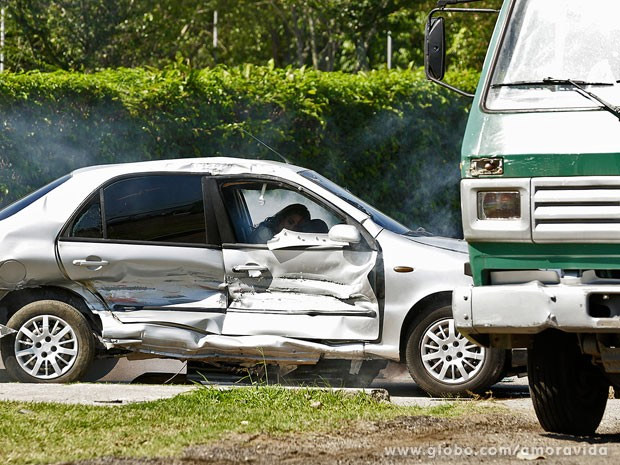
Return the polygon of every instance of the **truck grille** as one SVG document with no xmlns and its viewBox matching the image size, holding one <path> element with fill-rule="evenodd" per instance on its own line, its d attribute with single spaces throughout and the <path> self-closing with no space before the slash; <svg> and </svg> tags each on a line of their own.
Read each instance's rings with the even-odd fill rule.
<svg viewBox="0 0 620 465">
<path fill-rule="evenodd" d="M 555 178 L 532 178 L 532 234 L 534 242 L 555 242 L 559 241 L 574 242 L 620 242 L 620 177 L 577 177 Z"/>
</svg>

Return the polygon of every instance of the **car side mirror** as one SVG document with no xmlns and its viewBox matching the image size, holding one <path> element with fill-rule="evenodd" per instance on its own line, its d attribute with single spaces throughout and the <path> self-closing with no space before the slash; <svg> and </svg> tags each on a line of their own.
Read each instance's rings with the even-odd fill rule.
<svg viewBox="0 0 620 465">
<path fill-rule="evenodd" d="M 355 226 L 346 224 L 339 224 L 335 225 L 329 230 L 328 235 L 329 240 L 336 242 L 343 242 L 351 244 L 355 243 L 359 243 L 361 240 L 361 236 L 358 230 Z"/>
<path fill-rule="evenodd" d="M 442 80 L 445 74 L 445 58 L 446 54 L 445 43 L 445 29 L 443 17 L 430 17 L 427 24 L 425 39 L 425 72 L 427 77 L 430 79 Z"/>
</svg>

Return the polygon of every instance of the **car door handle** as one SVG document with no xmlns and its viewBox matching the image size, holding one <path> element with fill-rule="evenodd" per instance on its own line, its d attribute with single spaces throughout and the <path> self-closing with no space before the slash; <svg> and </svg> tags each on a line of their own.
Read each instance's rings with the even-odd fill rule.
<svg viewBox="0 0 620 465">
<path fill-rule="evenodd" d="M 260 271 L 260 272 L 264 271 L 268 271 L 268 268 L 266 266 L 253 264 L 249 264 L 247 265 L 241 265 L 233 266 L 232 269 L 233 272 L 241 272 Z"/>
<path fill-rule="evenodd" d="M 105 260 L 89 260 L 79 259 L 77 260 L 73 260 L 72 264 L 76 266 L 87 267 L 100 267 L 105 266 L 109 264 L 109 262 Z"/>
</svg>

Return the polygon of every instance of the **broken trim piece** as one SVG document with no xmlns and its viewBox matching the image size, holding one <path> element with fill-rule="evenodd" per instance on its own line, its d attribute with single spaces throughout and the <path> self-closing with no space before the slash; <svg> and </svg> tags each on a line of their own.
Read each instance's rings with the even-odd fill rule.
<svg viewBox="0 0 620 465">
<path fill-rule="evenodd" d="M 215 313 L 226 313 L 226 309 L 214 307 L 215 308 L 192 307 L 169 305 L 171 306 L 138 306 L 118 305 L 114 305 L 112 308 L 113 311 L 118 312 L 130 312 L 143 310 L 158 311 L 165 311 L 176 310 L 188 312 Z"/>
<path fill-rule="evenodd" d="M 349 246 L 348 242 L 334 241 L 329 238 L 327 233 L 323 234 L 315 233 L 309 233 L 292 231 L 287 229 L 282 229 L 282 231 L 275 235 L 272 239 L 267 242 L 267 247 L 271 250 L 277 250 L 287 248 L 308 248 L 333 249 L 340 249 Z"/>
<path fill-rule="evenodd" d="M 230 308 L 227 313 L 249 313 L 272 314 L 299 315 L 318 316 L 318 315 L 327 316 L 354 316 L 374 318 L 378 314 L 373 310 L 346 310 L 342 311 L 324 310 L 280 310 L 272 309 L 268 310 L 245 308 L 244 309 Z"/>
<path fill-rule="evenodd" d="M 11 328 L 4 325 L 0 324 L 0 338 L 17 332 L 17 331 Z"/>
</svg>

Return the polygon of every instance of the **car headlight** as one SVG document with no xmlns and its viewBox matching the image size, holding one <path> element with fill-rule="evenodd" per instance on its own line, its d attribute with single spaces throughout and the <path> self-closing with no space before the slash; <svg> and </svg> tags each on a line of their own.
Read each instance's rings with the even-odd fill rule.
<svg viewBox="0 0 620 465">
<path fill-rule="evenodd" d="M 520 193 L 517 191 L 483 191 L 477 193 L 477 207 L 478 219 L 483 220 L 508 220 L 521 218 L 521 206 Z"/>
</svg>

